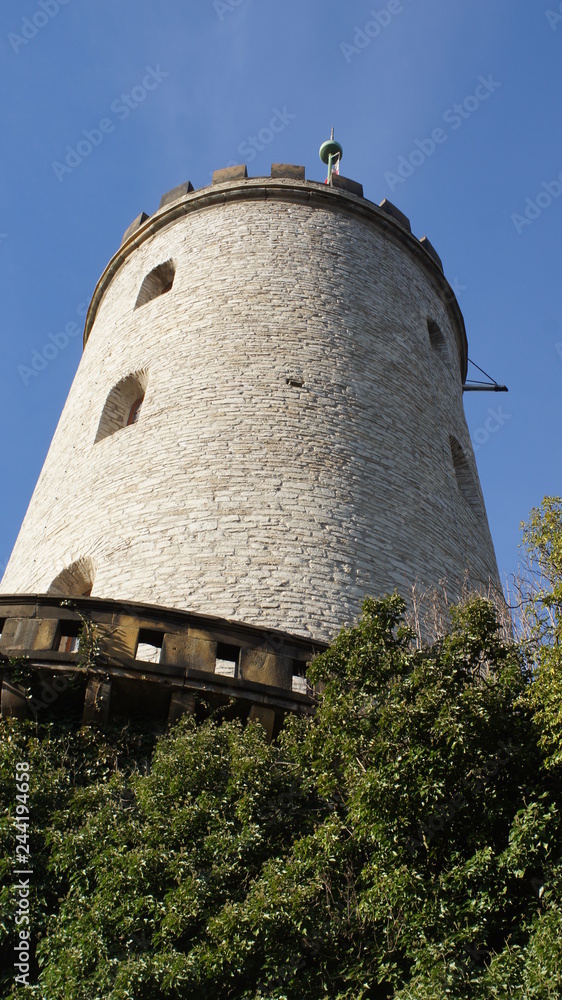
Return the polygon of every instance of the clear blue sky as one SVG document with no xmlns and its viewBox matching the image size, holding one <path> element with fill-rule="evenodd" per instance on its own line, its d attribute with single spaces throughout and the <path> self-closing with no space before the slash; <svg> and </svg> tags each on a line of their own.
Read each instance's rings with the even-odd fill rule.
<svg viewBox="0 0 562 1000">
<path fill-rule="evenodd" d="M 562 185 L 544 188 L 561 175 L 562 23 L 559 2 L 488 0 L 392 0 L 388 3 L 248 0 L 160 0 L 66 0 L 4 0 L 0 15 L 3 133 L 0 227 L 3 441 L 0 564 L 8 559 L 80 357 L 81 336 L 74 336 L 60 351 L 52 339 L 78 316 L 127 226 L 141 211 L 154 212 L 163 193 L 189 177 L 196 188 L 208 184 L 213 169 L 246 159 L 250 175 L 267 174 L 273 161 L 305 163 L 308 178 L 323 179 L 317 149 L 333 124 L 344 149 L 342 173 L 363 183 L 368 199 L 390 198 L 410 217 L 415 235 L 427 235 L 442 257 L 446 275 L 456 288 L 467 327 L 470 357 L 511 390 L 508 395 L 472 394 L 464 399 L 501 573 L 513 572 L 518 561 L 519 523 L 545 494 L 560 494 L 562 352 L 561 267 Z M 89 155 L 66 158 L 104 118 L 106 130 Z M 284 115 L 284 128 L 270 139 L 266 130 L 276 109 Z M 416 149 L 410 176 L 396 181 L 397 167 Z M 39 354 L 47 362 L 37 375 L 26 374 Z M 442 141 L 432 150 L 428 139 L 436 128 Z M 262 131 L 261 151 L 247 144 Z"/>
</svg>

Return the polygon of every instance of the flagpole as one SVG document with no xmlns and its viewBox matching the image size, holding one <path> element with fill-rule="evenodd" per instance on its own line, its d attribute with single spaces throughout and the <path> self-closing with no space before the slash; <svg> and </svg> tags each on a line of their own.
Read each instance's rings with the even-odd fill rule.
<svg viewBox="0 0 562 1000">
<path fill-rule="evenodd" d="M 334 154 L 330 152 L 329 159 L 328 168 L 329 184 L 331 185 L 333 184 L 332 180 L 333 164 Z M 334 126 L 331 129 L 331 141 L 334 142 Z"/>
</svg>

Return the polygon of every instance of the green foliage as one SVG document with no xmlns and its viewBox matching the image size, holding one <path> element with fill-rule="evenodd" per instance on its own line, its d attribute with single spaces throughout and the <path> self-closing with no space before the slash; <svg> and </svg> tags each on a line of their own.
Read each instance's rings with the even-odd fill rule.
<svg viewBox="0 0 562 1000">
<path fill-rule="evenodd" d="M 9 657 L 2 662 L 2 675 L 13 684 L 17 684 L 26 692 L 26 696 L 30 698 L 31 692 L 31 686 L 34 676 L 34 672 L 29 663 L 28 657 Z"/>
<path fill-rule="evenodd" d="M 529 657 L 533 659 L 536 666 L 536 677 L 530 692 L 530 701 L 535 711 L 535 718 L 541 734 L 541 743 L 547 752 L 547 766 L 558 768 L 562 763 L 562 743 L 560 736 L 562 729 L 562 499 L 546 497 L 540 508 L 532 511 L 528 524 L 525 528 L 524 539 L 531 561 L 531 565 L 537 585 L 531 590 L 531 634 L 527 644 Z"/>
<path fill-rule="evenodd" d="M 542 622 L 531 662 L 502 634 L 493 605 L 479 598 L 453 610 L 450 630 L 438 643 L 419 649 L 404 622 L 404 601 L 393 595 L 381 601 L 367 599 L 358 626 L 343 631 L 309 671 L 324 692 L 314 719 L 290 718 L 276 744 L 268 745 L 260 726 L 210 720 L 198 726 L 186 717 L 153 746 L 134 732 L 98 734 L 91 730 L 4 722 L 1 744 L 3 883 L 9 886 L 13 852 L 14 762 L 29 759 L 32 776 L 29 806 L 33 830 L 34 886 L 32 921 L 37 963 L 31 988 L 12 991 L 13 898 L 8 887 L 1 895 L 0 922 L 5 997 L 51 1000 L 211 1000 L 474 1000 L 519 997 L 529 1000 L 554 1000 L 562 995 L 562 834 L 559 763 L 554 748 L 560 737 L 558 689 L 551 678 L 559 618 Z M 560 578 L 553 575 L 539 606 L 553 608 Z M 556 548 L 547 536 L 534 535 L 555 568 Z M 542 532 L 540 515 L 531 530 Z"/>
<path fill-rule="evenodd" d="M 83 668 L 93 670 L 99 662 L 102 652 L 102 642 L 108 633 L 108 628 L 92 621 L 71 599 L 61 600 L 61 607 L 67 607 L 72 609 L 82 623 L 78 637 L 78 662 Z"/>
<path fill-rule="evenodd" d="M 39 727 L 32 723 L 5 719 L 2 723 L 0 746 L 0 794 L 2 813 L 0 824 L 0 867 L 2 888 L 0 892 L 0 981 L 3 986 L 2 996 L 12 996 L 8 986 L 13 982 L 14 908 L 15 897 L 12 886 L 17 880 L 12 873 L 19 866 L 15 863 L 16 829 L 16 765 L 28 762 L 30 777 L 27 806 L 30 820 L 30 847 L 33 871 L 30 917 L 34 943 L 40 947 L 49 919 L 58 913 L 60 903 L 69 885 L 54 857 L 51 840 L 60 816 L 75 816 L 77 824 L 85 821 L 88 813 L 82 804 L 84 800 L 99 795 L 116 771 L 130 776 L 148 767 L 155 739 L 128 730 L 100 735 L 87 727 L 77 732 L 65 725 L 55 724 Z M 18 996 L 39 995 L 19 990 Z"/>
</svg>

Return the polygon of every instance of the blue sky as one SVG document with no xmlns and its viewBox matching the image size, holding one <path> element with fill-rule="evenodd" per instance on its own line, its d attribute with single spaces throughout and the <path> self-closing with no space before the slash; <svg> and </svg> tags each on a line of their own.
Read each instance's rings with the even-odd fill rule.
<svg viewBox="0 0 562 1000">
<path fill-rule="evenodd" d="M 323 179 L 317 149 L 333 124 L 344 147 L 342 173 L 363 183 L 366 197 L 378 203 L 386 196 L 410 217 L 415 235 L 427 235 L 441 256 L 466 320 L 470 357 L 510 389 L 509 394 L 469 394 L 464 399 L 500 569 L 506 575 L 518 566 L 519 524 L 546 494 L 560 494 L 562 351 L 560 256 L 562 216 L 562 147 L 560 123 L 562 84 L 562 4 L 557 0 L 511 0 L 392 0 L 388 3 L 250 0 L 201 0 L 197 3 L 139 0 L 20 0 L 4 0 L 0 17 L 3 146 L 0 224 L 3 455 L 0 565 L 8 559 L 80 357 L 84 306 L 128 225 L 141 211 L 154 212 L 162 193 L 189 178 L 196 188 L 208 184 L 213 170 L 234 161 L 247 162 L 250 175 L 268 174 L 271 162 L 305 163 L 308 178 Z M 280 112 L 285 126 L 258 150 L 247 144 Z M 89 153 L 83 130 L 97 141 Z"/>
</svg>

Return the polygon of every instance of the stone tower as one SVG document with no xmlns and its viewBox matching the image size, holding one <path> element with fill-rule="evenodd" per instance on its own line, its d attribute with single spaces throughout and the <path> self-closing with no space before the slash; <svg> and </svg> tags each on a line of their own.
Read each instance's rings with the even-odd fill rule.
<svg viewBox="0 0 562 1000">
<path fill-rule="evenodd" d="M 462 402 L 468 348 L 462 316 L 432 244 L 412 235 L 408 219 L 387 200 L 379 206 L 365 199 L 360 184 L 333 174 L 331 185 L 306 180 L 303 168 L 277 164 L 269 177 L 248 178 L 245 166 L 218 170 L 210 187 L 195 191 L 189 182 L 163 196 L 157 213 L 135 219 L 97 285 L 86 320 L 83 356 L 2 583 L 1 594 L 74 598 L 93 608 L 114 608 L 128 656 L 138 661 L 138 644 L 166 649 L 166 643 L 142 642 L 164 609 L 217 620 L 256 635 L 288 633 L 301 649 L 292 664 L 356 617 L 363 597 L 446 581 L 450 594 L 459 593 L 464 580 L 477 589 L 500 582 Z M 122 603 L 152 608 L 149 627 L 128 641 Z M 174 658 L 197 669 L 193 645 Z M 244 682 L 242 656 L 231 653 L 235 677 Z M 279 675 L 262 674 L 263 683 L 279 687 Z M 283 687 L 296 689 L 286 662 Z M 283 660 L 279 647 L 264 653 Z"/>
</svg>

